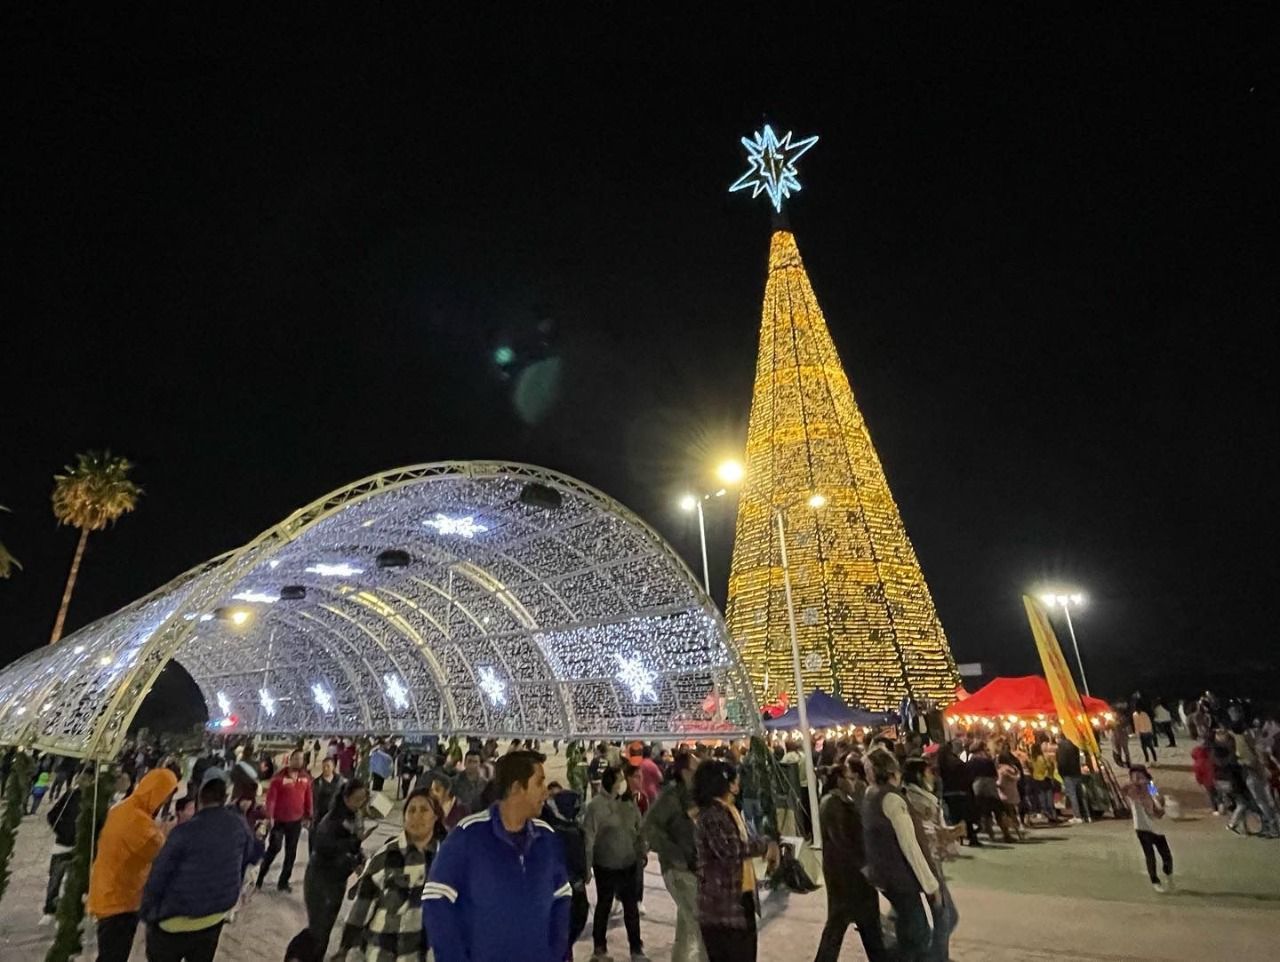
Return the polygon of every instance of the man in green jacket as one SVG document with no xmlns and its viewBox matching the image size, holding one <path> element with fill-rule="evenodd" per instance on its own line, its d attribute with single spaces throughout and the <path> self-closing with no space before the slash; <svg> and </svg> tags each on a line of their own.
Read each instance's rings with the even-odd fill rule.
<svg viewBox="0 0 1280 962">
<path fill-rule="evenodd" d="M 643 831 L 650 850 L 658 855 L 664 883 L 677 908 L 676 932 L 672 955 L 673 962 L 708 962 L 698 923 L 697 899 L 696 852 L 693 817 L 696 812 L 691 787 L 698 760 L 691 752 L 681 751 L 675 757 L 670 780 L 644 818 Z"/>
</svg>

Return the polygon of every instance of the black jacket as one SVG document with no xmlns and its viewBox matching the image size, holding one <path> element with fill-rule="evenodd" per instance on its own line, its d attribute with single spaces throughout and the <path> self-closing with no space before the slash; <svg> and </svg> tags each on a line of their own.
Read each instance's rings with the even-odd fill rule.
<svg viewBox="0 0 1280 962">
<path fill-rule="evenodd" d="M 321 873 L 331 880 L 345 880 L 363 861 L 357 815 L 349 809 L 340 795 L 331 810 L 321 821 L 316 831 L 315 844 L 308 869 Z"/>
<path fill-rule="evenodd" d="M 1057 760 L 1058 773 L 1064 777 L 1073 777 L 1078 778 L 1082 775 L 1080 751 L 1071 741 L 1065 738 L 1061 738 L 1058 743 Z"/>
<path fill-rule="evenodd" d="M 74 787 L 55 803 L 46 816 L 47 821 L 53 830 L 56 844 L 60 846 L 73 847 L 76 839 L 76 831 L 80 810 L 81 790 Z"/>
<path fill-rule="evenodd" d="M 687 788 L 681 780 L 677 779 L 664 787 L 658 798 L 649 809 L 643 821 L 642 831 L 650 849 L 658 855 L 660 866 L 664 872 L 671 868 L 694 870 L 697 863 L 694 824 L 688 813 L 693 807 L 693 801 Z"/>
<path fill-rule="evenodd" d="M 579 821 L 580 798 L 575 791 L 563 790 L 547 800 L 543 810 L 542 817 L 563 841 L 566 867 L 571 882 L 583 882 L 586 877 L 587 865 L 585 836 Z"/>
<path fill-rule="evenodd" d="M 995 763 L 989 756 L 975 756 L 969 759 L 966 765 L 966 771 L 971 781 L 978 778 L 983 777 L 995 779 L 997 775 Z"/>
<path fill-rule="evenodd" d="M 820 805 L 823 848 L 822 852 L 823 874 L 827 891 L 829 916 L 842 915 L 857 919 L 875 919 L 878 925 L 879 908 L 877 891 L 867 880 L 864 872 L 866 861 L 860 802 L 841 789 L 827 792 Z"/>
<path fill-rule="evenodd" d="M 332 809 L 342 787 L 345 783 L 345 779 L 335 773 L 334 779 L 329 783 L 317 776 L 312 782 L 313 800 L 313 816 L 318 824 Z"/>
<path fill-rule="evenodd" d="M 972 778 L 968 773 L 964 761 L 949 750 L 939 756 L 939 769 L 944 794 L 967 794 L 971 793 Z"/>
<path fill-rule="evenodd" d="M 885 798 L 891 794 L 902 794 L 900 790 L 887 785 L 877 785 L 868 789 L 861 809 L 868 880 L 885 892 L 914 894 L 921 891 L 919 883 L 904 854 L 894 829 L 883 808 Z"/>
</svg>

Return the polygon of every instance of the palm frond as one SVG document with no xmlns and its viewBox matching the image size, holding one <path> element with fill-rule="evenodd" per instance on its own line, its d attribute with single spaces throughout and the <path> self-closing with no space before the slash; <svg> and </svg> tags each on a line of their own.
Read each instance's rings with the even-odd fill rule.
<svg viewBox="0 0 1280 962">
<path fill-rule="evenodd" d="M 52 502 L 53 513 L 60 524 L 69 525 L 82 530 L 95 531 L 103 530 L 125 514 L 134 510 L 144 490 L 126 476 L 134 466 L 125 458 L 112 455 L 108 452 L 90 452 L 78 454 L 75 465 L 64 467 L 64 473 L 55 475 Z"/>
<path fill-rule="evenodd" d="M 22 565 L 8 550 L 2 542 L 0 542 L 0 579 L 6 579 L 11 576 L 14 568 L 22 570 Z M 7 512 L 11 511 L 4 505 L 0 505 L 0 512 Z"/>
<path fill-rule="evenodd" d="M 6 579 L 11 576 L 14 568 L 21 570 L 23 565 L 11 554 L 2 542 L 0 542 L 0 579 Z"/>
</svg>

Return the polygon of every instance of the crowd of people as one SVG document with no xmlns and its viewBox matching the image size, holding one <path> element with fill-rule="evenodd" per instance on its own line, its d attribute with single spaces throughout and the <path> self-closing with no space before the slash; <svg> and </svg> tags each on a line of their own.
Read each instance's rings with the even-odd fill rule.
<svg viewBox="0 0 1280 962">
<path fill-rule="evenodd" d="M 675 962 L 754 960 L 760 909 L 758 867 L 782 879 L 789 854 L 778 846 L 762 783 L 774 778 L 774 807 L 791 808 L 802 831 L 809 821 L 803 752 L 798 740 L 778 742 L 771 759 L 746 758 L 746 744 L 680 746 L 600 742 L 583 762 L 581 790 L 549 781 L 536 742 L 513 741 L 502 751 L 495 739 L 413 747 L 395 741 L 307 741 L 281 756 L 239 740 L 178 756 L 152 743 L 130 747 L 122 757 L 91 868 L 87 908 L 97 927 L 97 962 L 127 962 L 139 927 L 144 927 L 147 962 L 213 962 L 221 934 L 279 866 L 274 888 L 289 894 L 302 834 L 309 850 L 301 889 L 308 925 L 289 945 L 292 962 L 320 962 L 335 939 L 343 962 L 412 962 L 519 958 L 564 962 L 589 923 L 593 962 L 611 960 L 610 921 L 620 913 L 627 958 L 645 962 L 644 869 L 654 858 L 676 909 Z M 834 962 L 852 924 L 869 960 L 946 960 L 959 913 L 947 885 L 945 866 L 965 846 L 1020 842 L 1034 826 L 1087 821 L 1105 814 L 1109 798 L 1087 755 L 1062 734 L 1026 729 L 1016 732 L 969 731 L 938 741 L 914 732 L 819 739 L 813 760 L 821 788 L 822 861 L 828 912 L 814 962 Z M 1131 817 L 1152 886 L 1163 893 L 1173 886 L 1173 854 L 1160 825 L 1168 806 L 1150 774 L 1158 750 L 1188 738 L 1195 777 L 1231 831 L 1277 838 L 1280 724 L 1258 724 L 1245 702 L 1220 703 L 1209 693 L 1173 712 L 1135 692 L 1110 742 L 1129 770 L 1117 796 Z M 53 920 L 91 778 L 74 760 L 41 756 L 23 808 L 44 811 L 53 833 L 43 921 Z M 401 799 L 401 830 L 370 851 L 372 797 Z M 1147 764 L 1129 764 L 1127 728 L 1136 734 Z M 881 897 L 892 906 L 892 939 L 882 930 Z"/>
</svg>

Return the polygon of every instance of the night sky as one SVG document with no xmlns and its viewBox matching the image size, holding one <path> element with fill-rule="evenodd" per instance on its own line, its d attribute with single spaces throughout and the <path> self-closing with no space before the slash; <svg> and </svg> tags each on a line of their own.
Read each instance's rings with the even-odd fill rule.
<svg viewBox="0 0 1280 962">
<path fill-rule="evenodd" d="M 425 22 L 204 23 L 153 16 L 4 14 L 3 261 L 0 429 L 0 538 L 26 567 L 0 586 L 0 663 L 46 642 L 76 538 L 51 519 L 51 475 L 81 450 L 107 447 L 134 460 L 147 496 L 114 530 L 92 536 L 68 626 L 75 629 L 252 536 L 323 493 L 378 470 L 441 459 L 514 458 L 561 470 L 604 489 L 654 524 L 697 568 L 697 531 L 674 502 L 744 444 L 771 220 L 765 202 L 726 189 L 746 167 L 739 139 L 768 120 L 821 141 L 804 158 L 790 221 L 958 659 L 1006 674 L 1039 670 L 1019 594 L 1049 582 L 1088 592 L 1077 626 L 1094 693 L 1275 692 L 1277 276 L 1275 55 L 1259 22 L 1082 21 L 1026 8 L 985 19 L 928 20 L 908 4 L 843 25 L 770 6 L 740 21 L 678 17 L 627 23 L 559 16 L 455 25 Z M 722 603 L 732 541 L 732 503 L 709 516 L 712 582 Z"/>
</svg>

